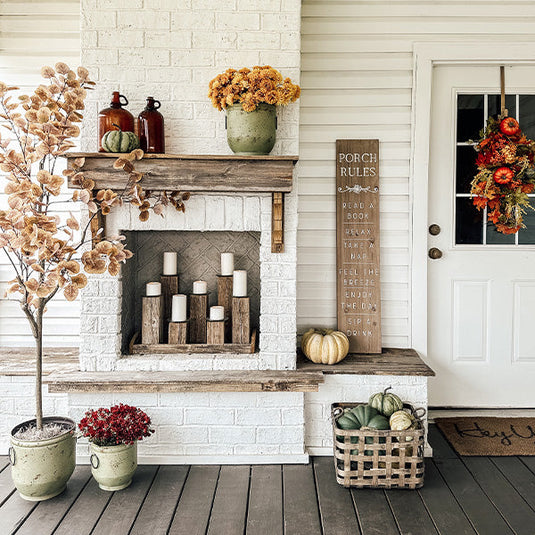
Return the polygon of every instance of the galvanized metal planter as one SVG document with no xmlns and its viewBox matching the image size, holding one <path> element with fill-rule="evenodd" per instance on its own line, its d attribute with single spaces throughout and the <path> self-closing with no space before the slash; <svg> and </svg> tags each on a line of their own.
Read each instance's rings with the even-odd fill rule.
<svg viewBox="0 0 535 535">
<path fill-rule="evenodd" d="M 129 445 L 122 444 L 114 446 L 97 446 L 91 442 L 91 456 L 90 458 L 92 475 L 99 484 L 100 488 L 107 491 L 115 491 L 124 489 L 130 485 L 137 466 L 137 441 Z"/>
<path fill-rule="evenodd" d="M 52 423 L 61 424 L 66 427 L 65 432 L 51 439 L 35 441 L 21 440 L 13 437 L 19 430 L 32 424 L 36 420 L 30 420 L 17 425 L 11 432 L 11 446 L 9 453 L 12 466 L 12 479 L 23 500 L 38 501 L 46 500 L 58 495 L 65 489 L 66 485 L 74 470 L 76 462 L 76 438 L 75 433 L 76 425 L 74 421 L 68 418 L 56 417 L 44 417 L 43 424 Z"/>
</svg>

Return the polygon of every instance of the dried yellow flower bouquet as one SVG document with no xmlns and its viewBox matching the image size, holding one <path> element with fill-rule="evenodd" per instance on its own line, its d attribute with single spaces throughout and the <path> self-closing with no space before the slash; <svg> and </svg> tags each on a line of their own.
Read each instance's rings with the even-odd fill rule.
<svg viewBox="0 0 535 535">
<path fill-rule="evenodd" d="M 275 105 L 286 105 L 298 99 L 300 95 L 300 88 L 297 84 L 293 84 L 289 78 L 284 78 L 279 71 L 269 66 L 254 66 L 253 69 L 243 68 L 239 70 L 229 69 L 215 77 L 209 84 L 209 91 L 208 95 L 214 106 L 220 111 L 225 108 L 241 102 L 243 110 L 247 112 L 254 111 L 259 103 L 265 103 Z"/>
</svg>

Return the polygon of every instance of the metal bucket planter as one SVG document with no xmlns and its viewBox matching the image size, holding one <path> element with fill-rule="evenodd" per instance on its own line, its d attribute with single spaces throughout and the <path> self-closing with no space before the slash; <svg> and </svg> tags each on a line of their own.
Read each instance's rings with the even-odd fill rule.
<svg viewBox="0 0 535 535">
<path fill-rule="evenodd" d="M 51 439 L 35 441 L 21 440 L 13 437 L 19 430 L 35 422 L 35 420 L 30 420 L 16 426 L 11 432 L 11 445 L 9 452 L 12 468 L 12 476 L 14 484 L 23 500 L 38 501 L 46 500 L 58 495 L 65 489 L 66 485 L 74 470 L 76 462 L 76 448 L 75 423 L 72 419 L 57 417 L 45 417 L 42 424 L 55 423 L 66 426 L 65 432 Z"/>
<path fill-rule="evenodd" d="M 129 445 L 122 444 L 114 446 L 97 446 L 91 442 L 91 454 L 90 458 L 92 475 L 99 484 L 100 488 L 107 491 L 114 491 L 121 490 L 129 486 L 132 480 L 133 475 L 137 467 L 137 443 L 135 442 Z"/>
<path fill-rule="evenodd" d="M 248 112 L 244 111 L 241 104 L 234 104 L 226 108 L 226 119 L 227 139 L 229 146 L 234 153 L 240 155 L 266 155 L 270 153 L 275 143 L 276 137 L 277 120 L 276 113 L 276 106 L 271 104 L 259 103 L 254 111 Z"/>
</svg>

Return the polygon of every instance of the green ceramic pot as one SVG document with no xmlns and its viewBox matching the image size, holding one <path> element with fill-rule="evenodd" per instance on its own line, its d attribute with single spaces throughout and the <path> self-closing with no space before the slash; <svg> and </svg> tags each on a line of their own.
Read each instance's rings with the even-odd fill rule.
<svg viewBox="0 0 535 535">
<path fill-rule="evenodd" d="M 35 422 L 35 420 L 30 420 L 16 426 L 11 433 L 11 447 L 9 451 L 12 468 L 12 476 L 14 484 L 20 495 L 23 499 L 31 501 L 43 501 L 58 495 L 65 489 L 66 485 L 74 470 L 76 462 L 76 438 L 75 434 L 76 424 L 72 419 L 57 417 L 44 417 L 42 423 L 58 423 L 66 426 L 65 432 L 60 435 L 50 439 L 38 441 L 19 440 L 14 437 L 19 429 Z"/>
<path fill-rule="evenodd" d="M 275 143 L 276 137 L 277 120 L 276 113 L 276 106 L 264 103 L 259 103 L 254 111 L 248 112 L 244 111 L 241 104 L 235 104 L 226 108 L 226 117 L 227 139 L 229 146 L 234 153 L 240 155 L 266 155 L 270 153 Z"/>
<path fill-rule="evenodd" d="M 100 488 L 107 491 L 115 491 L 124 489 L 130 485 L 137 466 L 137 443 L 135 442 L 129 445 L 122 444 L 114 446 L 97 446 L 91 442 L 91 454 L 90 458 L 92 475 L 99 484 Z"/>
</svg>

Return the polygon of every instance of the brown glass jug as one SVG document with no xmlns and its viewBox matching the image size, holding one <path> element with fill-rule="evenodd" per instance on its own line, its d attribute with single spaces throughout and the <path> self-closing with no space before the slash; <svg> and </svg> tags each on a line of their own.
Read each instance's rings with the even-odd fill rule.
<svg viewBox="0 0 535 535">
<path fill-rule="evenodd" d="M 128 99 L 117 91 L 113 93 L 112 100 L 109 107 L 100 111 L 98 116 L 99 124 L 99 152 L 105 152 L 101 144 L 102 138 L 106 132 L 119 128 L 123 131 L 135 132 L 135 124 L 134 117 L 130 112 L 122 107 L 128 105 Z M 124 98 L 124 102 L 120 100 Z"/>
<path fill-rule="evenodd" d="M 143 151 L 147 153 L 165 153 L 164 119 L 161 113 L 156 110 L 161 107 L 161 103 L 152 97 L 148 97 L 146 107 L 138 116 L 138 133 L 140 141 L 140 146 Z"/>
</svg>

